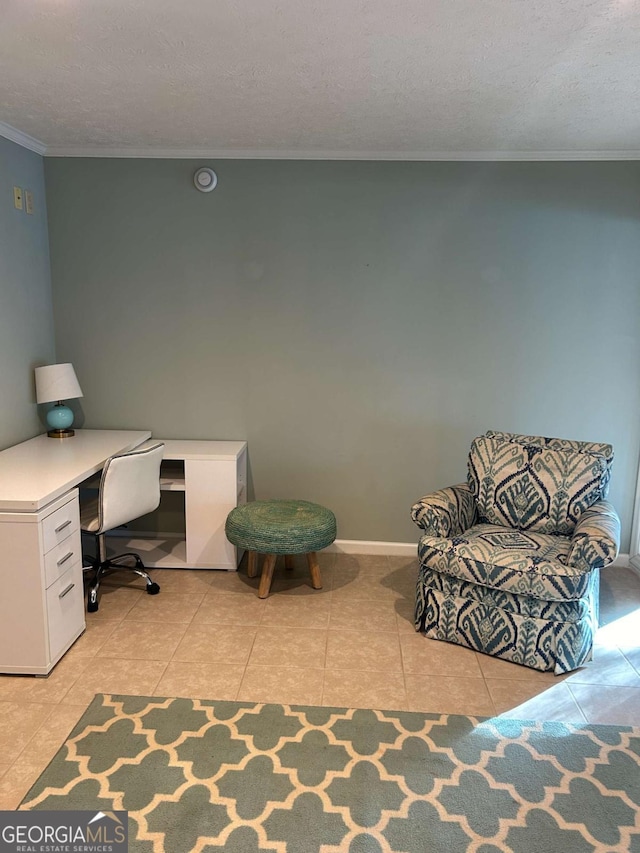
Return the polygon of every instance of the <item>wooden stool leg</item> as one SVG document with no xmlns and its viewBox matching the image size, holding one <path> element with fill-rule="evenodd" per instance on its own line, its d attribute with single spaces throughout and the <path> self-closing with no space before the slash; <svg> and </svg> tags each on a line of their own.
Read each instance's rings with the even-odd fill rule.
<svg viewBox="0 0 640 853">
<path fill-rule="evenodd" d="M 248 555 L 247 574 L 249 578 L 253 578 L 257 576 L 258 562 L 258 554 L 254 551 L 250 551 Z"/>
<path fill-rule="evenodd" d="M 265 555 L 260 582 L 258 596 L 262 599 L 268 597 L 273 576 L 276 560 L 276 554 Z"/>
<path fill-rule="evenodd" d="M 293 570 L 294 566 L 294 562 L 293 557 L 292 555 L 285 555 L 285 569 L 288 570 Z"/>
<path fill-rule="evenodd" d="M 309 552 L 307 555 L 307 560 L 309 569 L 311 576 L 312 585 L 314 589 L 321 589 L 322 587 L 321 575 L 316 552 Z"/>
</svg>

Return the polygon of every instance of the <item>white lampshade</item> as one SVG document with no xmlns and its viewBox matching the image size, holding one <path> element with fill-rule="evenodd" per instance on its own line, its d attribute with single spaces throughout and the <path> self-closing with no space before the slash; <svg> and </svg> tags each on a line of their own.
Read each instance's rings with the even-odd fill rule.
<svg viewBox="0 0 640 853">
<path fill-rule="evenodd" d="M 83 396 L 72 363 L 61 363 L 35 368 L 36 395 L 37 403 L 44 403 L 78 398 Z"/>
</svg>

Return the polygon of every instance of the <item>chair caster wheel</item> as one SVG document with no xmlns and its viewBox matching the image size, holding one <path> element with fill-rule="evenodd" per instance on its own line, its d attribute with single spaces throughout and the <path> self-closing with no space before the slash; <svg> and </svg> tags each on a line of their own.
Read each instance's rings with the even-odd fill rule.
<svg viewBox="0 0 640 853">
<path fill-rule="evenodd" d="M 99 608 L 99 604 L 97 599 L 97 595 L 92 597 L 90 593 L 88 598 L 87 605 L 87 612 L 96 612 Z"/>
<path fill-rule="evenodd" d="M 150 595 L 155 595 L 159 593 L 160 591 L 160 587 L 157 583 L 153 582 L 149 584 L 148 584 L 146 588 L 146 592 Z"/>
</svg>

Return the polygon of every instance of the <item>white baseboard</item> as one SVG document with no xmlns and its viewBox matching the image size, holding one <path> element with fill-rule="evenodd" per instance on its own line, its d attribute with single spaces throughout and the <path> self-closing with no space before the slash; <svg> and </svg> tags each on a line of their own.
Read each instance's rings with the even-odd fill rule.
<svg viewBox="0 0 640 853">
<path fill-rule="evenodd" d="M 417 543 L 390 542 L 378 541 L 356 540 L 336 539 L 333 544 L 324 549 L 328 552 L 347 554 L 403 556 L 413 557 L 417 557 Z"/>
</svg>

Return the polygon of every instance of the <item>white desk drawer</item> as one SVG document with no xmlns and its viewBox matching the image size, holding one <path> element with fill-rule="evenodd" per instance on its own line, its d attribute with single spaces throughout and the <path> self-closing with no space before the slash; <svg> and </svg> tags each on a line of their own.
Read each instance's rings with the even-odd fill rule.
<svg viewBox="0 0 640 853">
<path fill-rule="evenodd" d="M 46 554 L 44 559 L 45 567 L 45 588 L 48 588 L 72 566 L 76 563 L 81 561 L 82 557 L 81 544 L 81 538 L 78 530 L 76 529 L 65 539 L 60 544 L 56 545 Z"/>
<path fill-rule="evenodd" d="M 79 504 L 77 494 L 74 498 L 47 517 L 43 519 L 42 525 L 43 537 L 43 546 L 44 554 L 46 554 L 65 539 L 71 534 L 79 529 Z"/>
<path fill-rule="evenodd" d="M 84 614 L 84 601 L 82 571 L 81 562 L 77 562 L 52 584 L 46 592 L 50 661 L 56 660 L 74 638 L 83 630 L 85 625 Z"/>
</svg>

